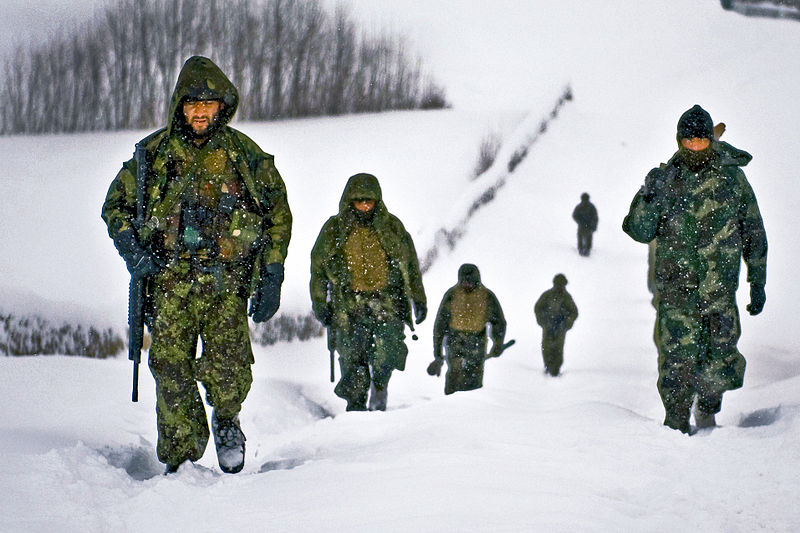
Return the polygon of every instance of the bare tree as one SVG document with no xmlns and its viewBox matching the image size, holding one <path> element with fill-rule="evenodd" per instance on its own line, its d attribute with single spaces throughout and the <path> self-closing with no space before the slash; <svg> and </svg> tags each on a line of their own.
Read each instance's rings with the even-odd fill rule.
<svg viewBox="0 0 800 533">
<path fill-rule="evenodd" d="M 403 37 L 387 34 L 372 37 L 359 35 L 350 13 L 338 6 L 331 15 L 315 0 L 268 0 L 258 3 L 247 0 L 122 0 L 98 13 L 80 29 L 55 35 L 50 41 L 20 50 L 3 67 L 0 93 L 6 105 L 0 111 L 0 134 L 66 132 L 134 128 L 141 129 L 163 125 L 172 88 L 183 61 L 191 55 L 208 55 L 230 76 L 242 95 L 237 116 L 244 120 L 274 120 L 279 118 L 447 106 L 443 89 L 431 81 L 422 82 L 421 59 L 409 60 Z"/>
</svg>

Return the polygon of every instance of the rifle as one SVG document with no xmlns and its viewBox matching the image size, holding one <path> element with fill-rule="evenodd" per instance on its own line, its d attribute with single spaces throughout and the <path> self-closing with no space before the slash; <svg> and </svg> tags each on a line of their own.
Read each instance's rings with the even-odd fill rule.
<svg viewBox="0 0 800 533">
<path fill-rule="evenodd" d="M 442 366 L 444 359 L 437 357 L 428 365 L 427 370 L 428 375 L 433 376 L 440 376 Z M 508 348 L 514 345 L 516 341 L 513 339 L 502 345 L 499 352 L 495 355 L 491 355 L 487 354 L 484 356 L 484 360 L 491 358 L 498 357 Z"/>
<path fill-rule="evenodd" d="M 138 377 L 144 333 L 144 291 L 146 279 L 132 274 L 129 289 L 128 317 L 129 333 L 128 357 L 133 363 L 132 402 L 138 402 Z M 134 158 L 137 164 L 136 187 L 136 216 L 133 224 L 137 233 L 144 223 L 144 198 L 146 186 L 146 148 L 138 142 L 135 148 Z"/>
<path fill-rule="evenodd" d="M 414 309 L 413 299 L 408 294 L 405 299 L 406 303 L 408 306 L 409 318 L 408 325 L 412 333 L 412 340 L 417 341 L 419 336 L 415 333 L 414 322 L 414 313 L 412 312 Z M 404 291 L 411 291 L 410 278 L 406 267 L 402 261 L 398 261 L 398 266 L 402 276 L 404 284 Z"/>
<path fill-rule="evenodd" d="M 333 331 L 331 327 L 327 327 L 327 340 L 330 359 L 330 381 L 333 383 L 335 380 L 335 340 Z"/>
<path fill-rule="evenodd" d="M 502 345 L 499 351 L 496 355 L 489 355 L 485 356 L 485 359 L 496 357 L 498 357 L 507 349 L 515 344 L 515 339 L 512 339 Z"/>
</svg>

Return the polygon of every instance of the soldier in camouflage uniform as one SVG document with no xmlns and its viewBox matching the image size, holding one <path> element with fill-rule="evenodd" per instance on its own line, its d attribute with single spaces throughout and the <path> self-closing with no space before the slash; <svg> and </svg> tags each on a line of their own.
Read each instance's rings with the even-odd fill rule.
<svg viewBox="0 0 800 533">
<path fill-rule="evenodd" d="M 658 387 L 666 413 L 664 424 L 689 434 L 692 403 L 697 400 L 694 412 L 696 428 L 715 426 L 714 415 L 719 412 L 724 391 L 742 387 L 746 361 L 737 348 L 740 324 L 736 300 L 741 258 L 747 263 L 751 302 L 746 308 L 752 316 L 760 313 L 765 303 L 767 240 L 754 193 L 740 167 L 750 162 L 751 156 L 713 138 L 713 122 L 707 112 L 696 105 L 681 116 L 678 125 L 678 151 L 668 162 L 650 171 L 644 185 L 634 198 L 629 213 L 623 223 L 623 230 L 638 242 L 647 243 L 655 238 L 655 274 L 657 318 L 654 337 L 659 350 L 659 370 Z"/>
<path fill-rule="evenodd" d="M 574 209 L 572 217 L 578 226 L 577 235 L 577 245 L 580 256 L 589 256 L 591 250 L 593 233 L 597 230 L 598 220 L 598 216 L 596 208 L 589 200 L 590 197 L 588 193 L 581 194 L 581 201 Z"/>
<path fill-rule="evenodd" d="M 434 360 L 428 368 L 429 375 L 439 375 L 444 360 L 443 345 L 446 345 L 446 358 L 448 366 L 445 384 L 445 394 L 482 388 L 485 358 L 501 355 L 506 329 L 506 321 L 501 307 L 495 295 L 481 283 L 480 274 L 476 265 L 463 263 L 458 272 L 458 283 L 446 292 L 441 303 L 435 320 L 433 337 L 434 347 Z M 491 326 L 492 349 L 487 356 L 487 323 Z"/>
<path fill-rule="evenodd" d="M 339 352 L 341 378 L 335 388 L 335 394 L 347 401 L 347 410 L 366 410 L 369 395 L 369 410 L 386 410 L 388 382 L 394 369 L 404 370 L 407 353 L 404 331 L 406 323 L 413 329 L 411 304 L 418 325 L 427 314 L 426 298 L 413 241 L 401 222 L 388 211 L 383 201 L 380 185 L 375 176 L 363 173 L 351 176 L 340 199 L 338 215 L 329 218 L 322 228 L 311 253 L 310 292 L 314 314 L 329 330 L 333 347 Z"/>
<path fill-rule="evenodd" d="M 186 460 L 197 461 L 203 456 L 209 435 L 205 410 L 196 382 L 204 384 L 207 402 L 213 407 L 212 428 L 220 466 L 224 472 L 239 472 L 244 465 L 244 437 L 237 417 L 252 382 L 251 365 L 254 361 L 249 338 L 247 299 L 252 295 L 250 313 L 256 322 L 268 320 L 278 309 L 292 221 L 284 184 L 270 155 L 263 152 L 251 139 L 227 125 L 237 109 L 238 92 L 221 70 L 207 58 L 195 56 L 186 61 L 181 71 L 169 106 L 168 125 L 139 142 L 146 149 L 147 183 L 144 205 L 145 224 L 135 224 L 137 164 L 135 158 L 125 162 L 109 188 L 102 212 L 109 233 L 132 274 L 147 277 L 147 294 L 152 306 L 147 322 L 153 338 L 148 363 L 156 383 L 158 436 L 157 455 L 171 473 Z M 203 354 L 196 359 L 198 336 L 202 339 Z"/>
<path fill-rule="evenodd" d="M 542 346 L 543 359 L 546 373 L 558 377 L 563 361 L 563 351 L 566 333 L 573 325 L 578 316 L 578 310 L 571 296 L 566 290 L 567 278 L 562 274 L 557 274 L 553 280 L 553 287 L 542 294 L 534 306 L 534 311 L 537 322 L 543 329 Z"/>
</svg>

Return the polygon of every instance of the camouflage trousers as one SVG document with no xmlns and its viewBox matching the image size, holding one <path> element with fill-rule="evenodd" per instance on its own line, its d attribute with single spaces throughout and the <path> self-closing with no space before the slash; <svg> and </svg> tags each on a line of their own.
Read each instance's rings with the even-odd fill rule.
<svg viewBox="0 0 800 533">
<path fill-rule="evenodd" d="M 347 327 L 335 330 L 335 345 L 338 352 L 341 377 L 334 390 L 335 394 L 348 401 L 347 410 L 365 410 L 371 383 L 380 391 L 387 388 L 393 369 L 403 370 L 408 350 L 405 344 L 404 322 L 394 315 L 388 316 L 373 312 L 366 306 L 349 313 Z"/>
<path fill-rule="evenodd" d="M 588 256 L 592 247 L 593 230 L 585 228 L 579 227 L 577 231 L 577 244 L 578 250 L 580 255 Z"/>
<path fill-rule="evenodd" d="M 445 395 L 460 391 L 466 391 L 481 388 L 482 384 L 487 345 L 486 333 L 454 332 L 447 332 L 445 347 L 448 367 L 445 378 Z"/>
<path fill-rule="evenodd" d="M 542 352 L 543 360 L 546 372 L 554 376 L 557 376 L 563 363 L 563 353 L 566 331 L 562 329 L 552 331 L 544 328 L 542 340 Z"/>
<path fill-rule="evenodd" d="M 722 392 L 742 387 L 746 361 L 736 348 L 740 333 L 739 313 L 734 301 L 716 312 L 702 313 L 665 304 L 659 303 L 654 337 L 659 353 L 659 367 L 658 388 L 667 416 L 665 423 L 674 427 L 681 426 L 688 431 L 688 422 L 693 401 L 697 397 L 699 410 L 706 414 L 714 414 L 720 410 Z"/>
<path fill-rule="evenodd" d="M 173 268 L 168 268 L 156 277 L 154 296 L 155 321 L 152 332 L 152 343 L 149 354 L 149 366 L 156 383 L 156 405 L 158 434 L 157 455 L 161 462 L 176 465 L 186 460 L 195 461 L 202 457 L 209 437 L 207 417 L 197 384 L 201 381 L 206 391 L 206 398 L 218 418 L 231 418 L 237 415 L 252 383 L 251 365 L 254 361 L 250 343 L 245 298 L 240 292 L 221 283 L 219 275 L 198 272 L 181 261 Z M 202 355 L 196 358 L 198 336 L 202 341 Z"/>
</svg>

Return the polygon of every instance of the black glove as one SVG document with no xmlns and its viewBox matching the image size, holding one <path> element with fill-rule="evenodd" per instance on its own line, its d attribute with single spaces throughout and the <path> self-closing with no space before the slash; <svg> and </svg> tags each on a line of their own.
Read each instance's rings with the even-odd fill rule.
<svg viewBox="0 0 800 533">
<path fill-rule="evenodd" d="M 746 307 L 746 308 L 750 315 L 758 315 L 763 309 L 766 300 L 765 287 L 759 284 L 751 283 L 750 290 L 750 302 Z"/>
<path fill-rule="evenodd" d="M 663 198 L 666 188 L 665 172 L 659 168 L 654 168 L 647 175 L 643 186 L 641 190 L 641 193 L 646 201 L 649 202 Z"/>
<path fill-rule="evenodd" d="M 133 276 L 138 277 L 147 277 L 155 274 L 161 269 L 152 254 L 145 249 L 140 245 L 133 229 L 129 228 L 118 233 L 114 239 L 114 242 L 120 254 L 126 263 L 126 267 Z"/>
<path fill-rule="evenodd" d="M 427 307 L 425 302 L 419 301 L 414 302 L 415 323 L 419 324 L 426 318 L 427 314 Z"/>
<path fill-rule="evenodd" d="M 433 361 L 429 365 L 427 368 L 428 375 L 433 376 L 440 376 L 441 370 L 443 363 L 443 359 L 440 357 L 435 357 Z"/>
<path fill-rule="evenodd" d="M 258 323 L 267 321 L 275 314 L 279 307 L 280 303 L 281 286 L 284 278 L 284 268 L 282 264 L 278 263 L 271 263 L 262 268 L 259 286 L 252 298 L 250 304 L 249 315 L 252 316 L 254 322 Z"/>
<path fill-rule="evenodd" d="M 322 310 L 316 314 L 317 319 L 326 327 L 330 327 L 332 323 L 333 315 L 333 311 L 330 303 L 326 303 Z"/>
<path fill-rule="evenodd" d="M 487 354 L 486 358 L 492 358 L 501 356 L 503 343 L 501 342 L 495 342 L 493 341 L 492 347 L 488 354 Z"/>
</svg>

